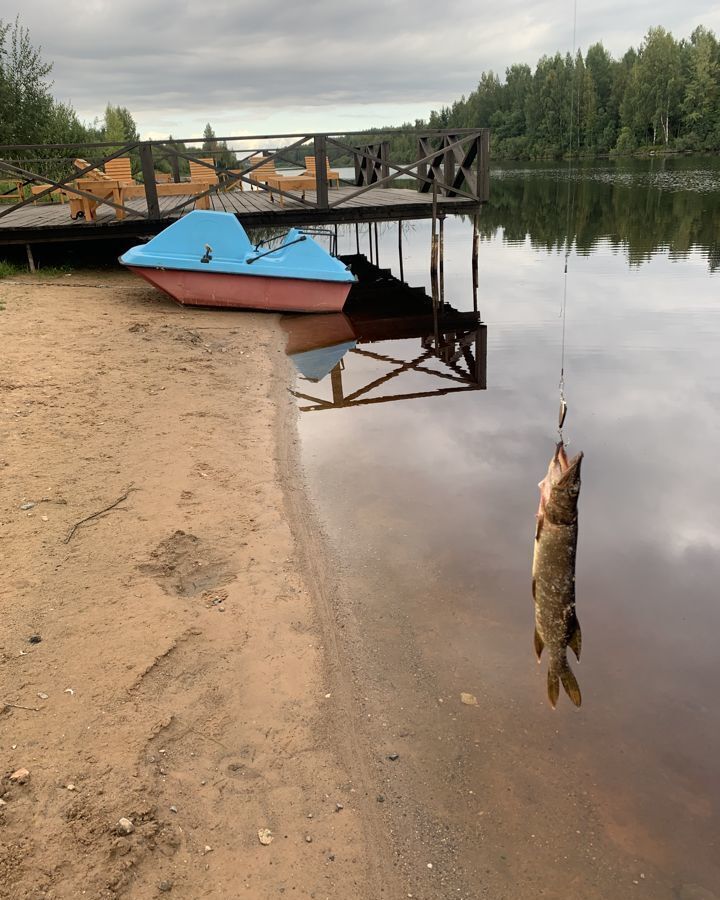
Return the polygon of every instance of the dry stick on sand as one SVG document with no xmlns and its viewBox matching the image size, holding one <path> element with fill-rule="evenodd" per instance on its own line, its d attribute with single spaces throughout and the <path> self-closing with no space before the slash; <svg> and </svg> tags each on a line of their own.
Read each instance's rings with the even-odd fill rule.
<svg viewBox="0 0 720 900">
<path fill-rule="evenodd" d="M 125 500 L 126 500 L 131 492 L 139 489 L 130 486 L 124 495 L 120 497 L 110 505 L 82 519 L 73 525 L 73 526 L 67 537 L 64 539 L 64 543 L 69 543 L 78 527 L 87 522 L 113 509 Z"/>
</svg>

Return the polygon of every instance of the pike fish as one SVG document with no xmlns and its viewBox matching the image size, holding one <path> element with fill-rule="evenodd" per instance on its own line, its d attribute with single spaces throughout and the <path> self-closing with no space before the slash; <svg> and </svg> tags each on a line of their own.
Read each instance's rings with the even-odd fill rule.
<svg viewBox="0 0 720 900">
<path fill-rule="evenodd" d="M 567 656 L 567 646 L 571 648 L 579 661 L 581 650 L 581 632 L 575 605 L 575 567 L 578 532 L 578 500 L 581 484 L 580 475 L 582 452 L 568 461 L 563 442 L 559 441 L 544 479 L 539 483 L 540 497 L 535 536 L 532 575 L 532 588 L 535 611 L 534 647 L 539 664 L 543 650 L 547 648 L 549 663 L 547 678 L 548 697 L 554 709 L 557 703 L 560 683 L 575 706 L 581 706 L 581 692 L 575 676 L 570 668 Z"/>
</svg>

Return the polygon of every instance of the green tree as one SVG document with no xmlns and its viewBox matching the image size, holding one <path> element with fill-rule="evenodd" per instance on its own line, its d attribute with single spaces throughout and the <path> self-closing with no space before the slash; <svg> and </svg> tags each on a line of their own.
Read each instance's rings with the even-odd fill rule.
<svg viewBox="0 0 720 900">
<path fill-rule="evenodd" d="M 218 144 L 215 133 L 210 123 L 207 123 L 204 129 L 203 136 L 204 138 L 202 146 L 202 150 L 214 151 L 218 149 Z"/>
<path fill-rule="evenodd" d="M 105 110 L 104 117 L 103 140 L 116 142 L 120 145 L 139 141 L 139 136 L 135 122 L 131 114 L 127 108 L 108 103 Z"/>
<path fill-rule="evenodd" d="M 613 96 L 614 70 L 619 64 L 614 62 L 608 52 L 601 43 L 596 43 L 588 49 L 585 59 L 585 67 L 593 82 L 595 90 L 595 117 L 592 138 L 592 146 L 596 152 L 606 152 L 615 145 L 618 127 L 619 110 Z"/>
<path fill-rule="evenodd" d="M 19 16 L 11 26 L 0 19 L 0 143 L 40 143 L 43 139 L 44 128 L 53 106 L 53 99 L 50 91 L 52 83 L 46 79 L 52 69 L 52 64 L 43 61 L 39 48 L 35 48 L 31 43 L 28 29 L 20 25 Z"/>
<path fill-rule="evenodd" d="M 712 32 L 700 26 L 692 34 L 688 50 L 689 71 L 682 103 L 682 111 L 686 134 L 691 134 L 704 142 L 716 128 L 720 128 L 720 111 L 718 107 L 720 100 L 720 72 L 718 43 Z"/>
<path fill-rule="evenodd" d="M 661 137 L 667 145 L 671 135 L 671 128 L 679 118 L 681 100 L 683 91 L 680 48 L 672 35 L 663 28 L 650 28 L 632 69 L 621 108 L 622 125 L 631 129 L 638 141 L 646 141 L 651 135 L 653 146 Z"/>
</svg>

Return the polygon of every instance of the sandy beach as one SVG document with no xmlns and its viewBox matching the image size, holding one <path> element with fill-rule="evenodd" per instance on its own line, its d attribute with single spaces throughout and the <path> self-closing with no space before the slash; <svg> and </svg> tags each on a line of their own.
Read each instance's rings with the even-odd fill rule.
<svg viewBox="0 0 720 900">
<path fill-rule="evenodd" d="M 221 898 L 280 896 L 367 898 L 405 896 L 393 882 L 393 866 L 353 709 L 351 677 L 338 643 L 327 554 L 303 490 L 282 332 L 272 316 L 181 309 L 125 274 L 84 273 L 44 280 L 38 276 L 1 282 L 0 461 L 0 669 L 1 673 L 0 896 L 4 898 L 152 897 Z"/>
</svg>

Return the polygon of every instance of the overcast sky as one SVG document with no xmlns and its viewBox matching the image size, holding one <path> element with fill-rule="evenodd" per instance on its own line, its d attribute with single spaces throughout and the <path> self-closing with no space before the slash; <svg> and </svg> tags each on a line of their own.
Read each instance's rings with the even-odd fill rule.
<svg viewBox="0 0 720 900">
<path fill-rule="evenodd" d="M 412 120 L 473 90 L 483 69 L 502 73 L 513 62 L 535 63 L 542 54 L 572 49 L 573 0 L 500 0 L 473 4 L 456 0 L 364 0 L 357 2 L 318 0 L 291 3 L 237 0 L 114 0 L 23 0 L 22 5 L 0 0 L 0 18 L 11 21 L 18 12 L 47 61 L 53 61 L 54 95 L 71 103 L 84 121 L 101 116 L 107 102 L 129 107 L 143 137 L 195 137 L 209 120 L 218 135 L 262 134 L 302 131 L 342 131 Z M 584 49 L 600 39 L 615 56 L 640 43 L 649 26 L 663 25 L 677 37 L 686 37 L 700 23 L 720 34 L 720 3 L 681 0 L 577 0 L 577 46 Z"/>
</svg>

